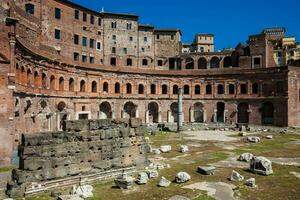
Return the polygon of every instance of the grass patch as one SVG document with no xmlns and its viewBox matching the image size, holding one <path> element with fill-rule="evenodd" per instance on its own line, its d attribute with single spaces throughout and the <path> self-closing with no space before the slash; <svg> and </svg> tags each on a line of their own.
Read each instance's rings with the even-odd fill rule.
<svg viewBox="0 0 300 200">
<path fill-rule="evenodd" d="M 202 195 L 198 196 L 199 197 L 192 199 L 195 200 L 215 200 L 215 199 L 207 195 Z"/>
<path fill-rule="evenodd" d="M 0 173 L 12 171 L 15 167 L 13 166 L 8 166 L 4 167 L 0 167 Z"/>
</svg>

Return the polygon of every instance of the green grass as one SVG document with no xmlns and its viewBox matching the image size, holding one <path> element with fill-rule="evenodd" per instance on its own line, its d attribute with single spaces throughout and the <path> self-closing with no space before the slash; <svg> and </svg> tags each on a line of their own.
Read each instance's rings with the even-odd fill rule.
<svg viewBox="0 0 300 200">
<path fill-rule="evenodd" d="M 215 199 L 207 195 L 202 195 L 198 196 L 199 197 L 192 199 L 195 200 L 215 200 Z"/>
<path fill-rule="evenodd" d="M 8 172 L 14 169 L 16 167 L 12 166 L 8 166 L 4 167 L 0 167 L 0 173 L 7 172 Z"/>
</svg>

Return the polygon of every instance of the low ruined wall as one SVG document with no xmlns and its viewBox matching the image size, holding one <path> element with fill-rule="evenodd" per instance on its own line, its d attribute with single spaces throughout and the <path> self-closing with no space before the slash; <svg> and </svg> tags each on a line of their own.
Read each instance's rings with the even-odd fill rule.
<svg viewBox="0 0 300 200">
<path fill-rule="evenodd" d="M 141 166 L 147 162 L 146 152 L 147 150 L 144 135 L 144 129 L 141 125 L 141 119 L 121 120 L 110 120 L 88 120 L 66 121 L 64 127 L 65 131 L 61 132 L 52 132 L 29 135 L 27 134 L 22 136 L 22 143 L 19 147 L 20 164 L 20 168 L 13 171 L 13 180 L 10 190 L 11 196 L 20 196 L 23 192 L 25 186 L 33 182 L 41 182 L 74 176 L 100 172 L 113 169 L 118 169 L 133 166 Z M 14 194 L 15 191 L 20 194 Z"/>
</svg>

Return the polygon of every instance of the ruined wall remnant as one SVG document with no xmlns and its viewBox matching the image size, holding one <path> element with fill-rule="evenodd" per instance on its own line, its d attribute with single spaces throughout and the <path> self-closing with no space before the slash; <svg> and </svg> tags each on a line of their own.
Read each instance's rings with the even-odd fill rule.
<svg viewBox="0 0 300 200">
<path fill-rule="evenodd" d="M 63 132 L 49 132 L 29 135 L 25 133 L 22 137 L 22 142 L 19 148 L 20 164 L 20 168 L 13 171 L 13 180 L 10 184 L 9 192 L 11 197 L 20 196 L 20 191 L 22 191 L 33 182 L 40 182 L 65 178 L 77 175 L 82 175 L 100 172 L 108 170 L 124 168 L 134 166 L 142 166 L 147 163 L 146 150 L 146 145 L 144 137 L 144 130 L 139 119 L 106 120 L 89 120 L 67 121 L 65 123 Z"/>
</svg>

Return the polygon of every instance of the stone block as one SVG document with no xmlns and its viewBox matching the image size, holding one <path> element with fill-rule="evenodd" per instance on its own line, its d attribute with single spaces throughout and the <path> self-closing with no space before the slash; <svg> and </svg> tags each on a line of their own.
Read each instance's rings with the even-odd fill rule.
<svg viewBox="0 0 300 200">
<path fill-rule="evenodd" d="M 130 124 L 131 128 L 137 128 L 141 126 L 142 124 L 142 120 L 139 118 L 131 118 L 130 120 Z"/>
</svg>

